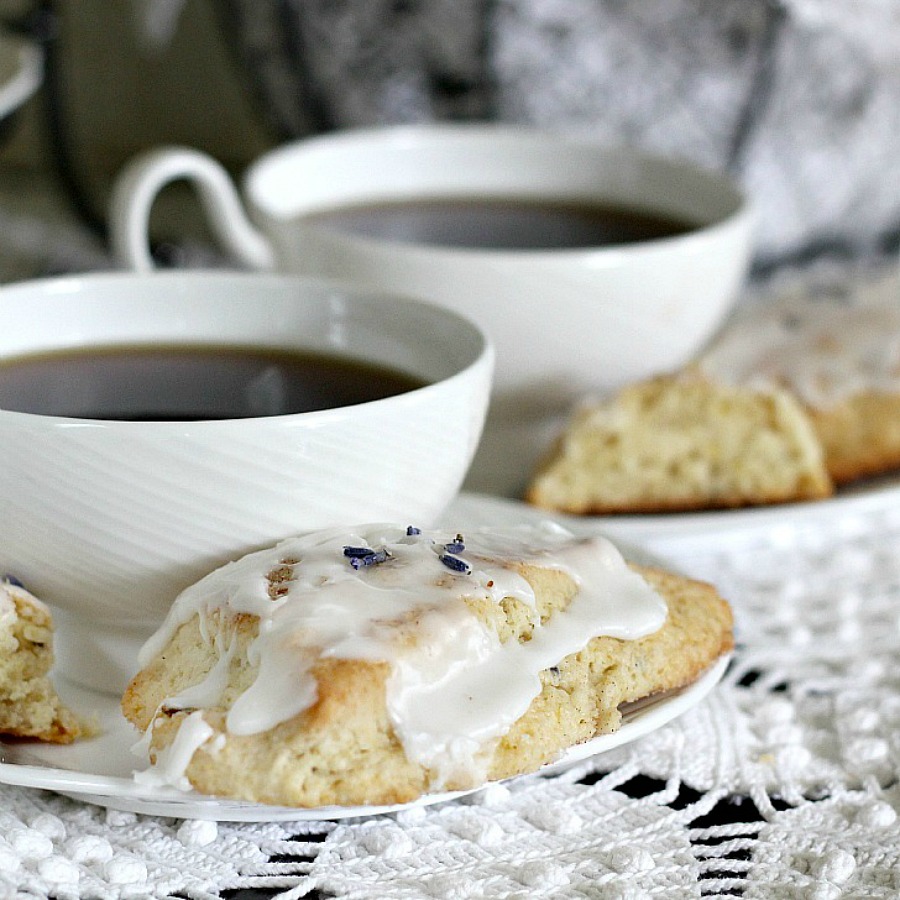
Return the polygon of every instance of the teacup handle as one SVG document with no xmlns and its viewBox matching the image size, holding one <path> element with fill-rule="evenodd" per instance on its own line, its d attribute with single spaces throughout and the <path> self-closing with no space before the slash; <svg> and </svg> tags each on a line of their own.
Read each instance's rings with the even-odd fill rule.
<svg viewBox="0 0 900 900">
<path fill-rule="evenodd" d="M 150 271 L 156 267 L 150 252 L 149 231 L 150 212 L 158 194 L 168 183 L 184 179 L 195 185 L 214 232 L 225 248 L 243 264 L 260 271 L 275 268 L 274 251 L 269 241 L 249 220 L 233 182 L 224 167 L 211 157 L 194 149 L 181 147 L 164 147 L 141 154 L 130 161 L 117 176 L 112 193 L 109 211 L 110 240 L 114 257 L 119 264 L 138 271 Z"/>
</svg>

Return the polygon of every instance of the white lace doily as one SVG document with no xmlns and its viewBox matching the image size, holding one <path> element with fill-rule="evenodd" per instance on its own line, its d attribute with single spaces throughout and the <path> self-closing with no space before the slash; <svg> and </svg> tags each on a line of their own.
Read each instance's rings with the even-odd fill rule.
<svg viewBox="0 0 900 900">
<path fill-rule="evenodd" d="M 684 554 L 669 540 L 673 563 L 716 583 L 736 609 L 739 648 L 733 667 L 713 696 L 677 721 L 641 740 L 552 779 L 533 778 L 489 789 L 465 801 L 366 821 L 249 825 L 158 819 L 104 810 L 28 789 L 0 787 L 0 897 L 214 897 L 238 887 L 265 887 L 284 897 L 398 898 L 618 898 L 715 896 L 837 898 L 896 898 L 900 893 L 900 516 L 899 511 L 768 531 L 738 542 L 686 541 Z"/>
</svg>

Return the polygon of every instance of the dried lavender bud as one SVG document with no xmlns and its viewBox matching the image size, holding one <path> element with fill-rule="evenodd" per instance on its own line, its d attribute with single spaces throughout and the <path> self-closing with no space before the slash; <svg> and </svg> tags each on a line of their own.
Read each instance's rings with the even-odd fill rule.
<svg viewBox="0 0 900 900">
<path fill-rule="evenodd" d="M 419 535 L 422 533 L 420 528 L 411 525 L 407 527 L 406 532 L 407 536 Z"/>
<path fill-rule="evenodd" d="M 344 546 L 343 551 L 343 556 L 351 558 L 365 558 L 374 555 L 375 551 L 369 548 L 362 547 Z"/>
<path fill-rule="evenodd" d="M 471 572 L 471 568 L 466 561 L 446 553 L 439 556 L 440 561 L 451 570 L 465 574 L 469 574 Z"/>
<path fill-rule="evenodd" d="M 465 550 L 465 545 L 463 537 L 461 534 L 457 534 L 455 540 L 444 545 L 444 548 L 447 553 L 454 554 L 459 554 Z"/>
<path fill-rule="evenodd" d="M 12 586 L 24 589 L 24 585 L 22 581 L 15 576 L 9 573 L 5 573 L 2 578 L 2 581 Z"/>
<path fill-rule="evenodd" d="M 381 549 L 376 551 L 366 548 L 344 547 L 344 555 L 348 557 L 351 566 L 357 570 L 361 568 L 379 564 L 384 562 L 392 555 L 385 549 Z"/>
</svg>

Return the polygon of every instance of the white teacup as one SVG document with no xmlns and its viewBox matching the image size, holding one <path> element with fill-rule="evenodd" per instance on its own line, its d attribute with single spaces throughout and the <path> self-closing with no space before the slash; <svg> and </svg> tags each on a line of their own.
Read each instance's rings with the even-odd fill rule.
<svg viewBox="0 0 900 900">
<path fill-rule="evenodd" d="M 55 609 L 59 667 L 71 679 L 102 689 L 118 689 L 133 672 L 136 646 L 157 627 L 178 592 L 217 566 L 244 553 L 307 530 L 366 522 L 432 523 L 458 491 L 478 442 L 490 391 L 493 350 L 476 325 L 434 304 L 369 294 L 308 278 L 244 273 L 173 272 L 144 275 L 108 273 L 19 283 L 0 288 L 0 393 L 0 557 L 0 574 L 12 574 Z M 15 387 L 15 401 L 8 386 L 15 360 L 73 350 L 200 345 L 322 354 L 407 373 L 423 386 L 364 402 L 290 414 L 270 414 L 281 390 L 265 370 L 246 393 L 256 405 L 234 417 L 197 420 L 193 408 L 184 421 L 151 420 L 136 421 L 83 417 L 109 401 L 106 383 L 79 388 L 74 376 L 55 378 L 51 393 Z M 132 417 L 124 390 L 113 398 Z M 230 387 L 221 392 L 229 402 L 236 392 Z M 53 403 L 69 415 L 50 414 Z M 25 403 L 37 412 L 14 411 Z"/>
<path fill-rule="evenodd" d="M 111 210 L 111 236 L 118 261 L 141 271 L 153 268 L 148 245 L 148 221 L 154 198 L 166 183 L 183 178 L 196 183 L 217 234 L 240 262 L 253 268 L 311 273 L 428 299 L 463 312 L 482 326 L 497 347 L 494 397 L 482 448 L 471 472 L 469 488 L 514 494 L 543 446 L 572 402 L 585 395 L 680 366 L 692 357 L 723 321 L 746 272 L 751 248 L 751 213 L 743 196 L 727 178 L 625 149 L 607 148 L 592 140 L 500 125 L 423 125 L 344 131 L 294 142 L 261 156 L 247 171 L 243 185 L 245 208 L 224 168 L 206 155 L 183 148 L 161 148 L 131 161 L 116 181 Z M 691 223 L 687 231 L 678 235 L 614 245 L 545 249 L 504 249 L 427 243 L 419 239 L 363 236 L 316 222 L 319 213 L 387 201 L 485 199 L 587 202 L 661 214 Z"/>
</svg>

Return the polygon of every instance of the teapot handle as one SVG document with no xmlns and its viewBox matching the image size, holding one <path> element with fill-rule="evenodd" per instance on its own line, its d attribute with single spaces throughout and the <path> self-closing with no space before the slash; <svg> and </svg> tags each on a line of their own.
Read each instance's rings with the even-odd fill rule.
<svg viewBox="0 0 900 900">
<path fill-rule="evenodd" d="M 256 270 L 270 270 L 275 268 L 275 256 L 273 248 L 266 236 L 250 222 L 231 178 L 222 165 L 206 154 L 190 148 L 173 146 L 160 148 L 143 153 L 128 162 L 117 177 L 112 192 L 109 211 L 110 238 L 113 255 L 118 264 L 137 271 L 151 271 L 156 267 L 150 252 L 149 229 L 150 212 L 158 194 L 170 182 L 184 179 L 195 185 L 213 231 L 224 246 L 240 263 Z"/>
</svg>

